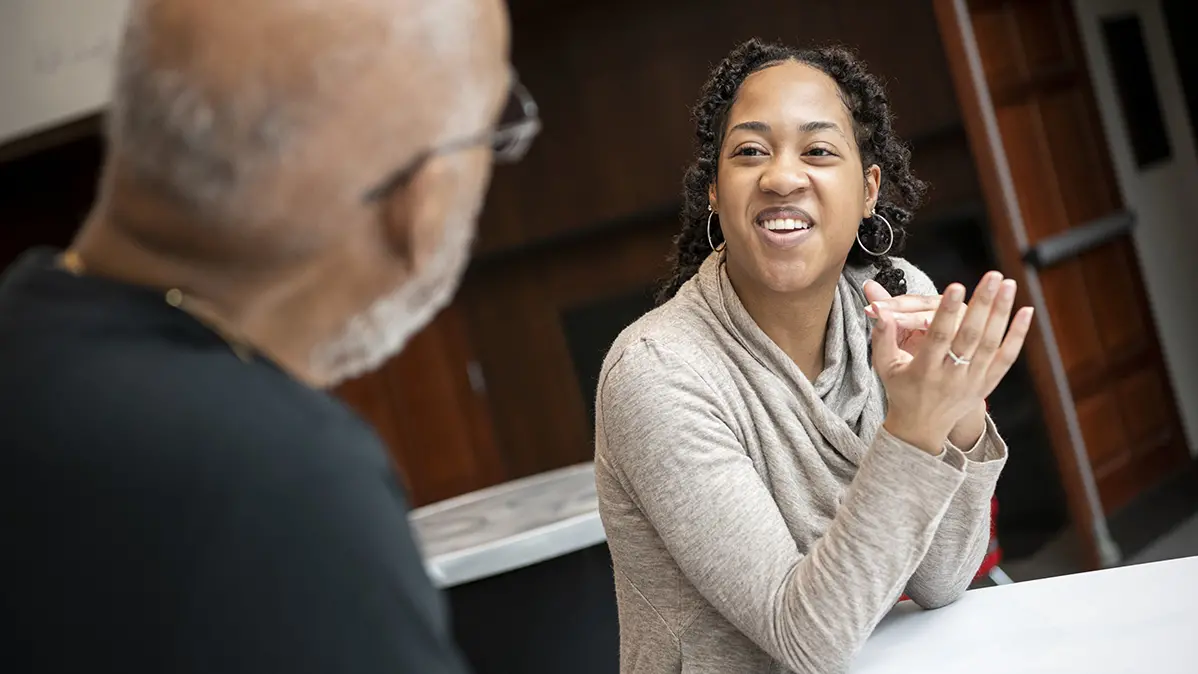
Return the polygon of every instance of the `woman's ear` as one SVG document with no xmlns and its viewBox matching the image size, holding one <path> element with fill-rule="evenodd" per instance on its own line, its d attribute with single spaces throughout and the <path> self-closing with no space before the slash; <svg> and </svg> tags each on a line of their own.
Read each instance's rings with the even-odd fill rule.
<svg viewBox="0 0 1198 674">
<path fill-rule="evenodd" d="M 710 210 L 718 211 L 718 206 L 716 185 L 714 182 L 709 185 L 708 193 Z"/>
<path fill-rule="evenodd" d="M 862 218 L 869 218 L 874 211 L 879 197 L 880 190 L 881 172 L 880 167 L 875 164 L 866 169 L 864 185 L 865 191 L 864 207 Z"/>
</svg>

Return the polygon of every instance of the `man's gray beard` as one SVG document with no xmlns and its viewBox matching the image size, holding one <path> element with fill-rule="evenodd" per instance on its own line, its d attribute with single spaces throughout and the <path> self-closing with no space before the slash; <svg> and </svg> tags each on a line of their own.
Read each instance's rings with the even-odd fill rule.
<svg viewBox="0 0 1198 674">
<path fill-rule="evenodd" d="M 451 300 L 457 289 L 469 257 L 470 246 L 475 227 L 473 213 L 446 223 L 443 241 L 433 257 L 419 274 L 389 294 L 377 300 L 363 312 L 351 319 L 341 335 L 315 349 L 311 361 L 313 370 L 328 388 L 340 383 L 376 369 L 401 350 L 408 340 L 427 325 Z"/>
</svg>

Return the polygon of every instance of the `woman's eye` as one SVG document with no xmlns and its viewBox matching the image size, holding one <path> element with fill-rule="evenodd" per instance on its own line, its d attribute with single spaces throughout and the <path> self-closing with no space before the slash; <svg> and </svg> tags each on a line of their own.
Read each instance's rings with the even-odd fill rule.
<svg viewBox="0 0 1198 674">
<path fill-rule="evenodd" d="M 765 152 L 759 148 L 750 146 L 746 146 L 738 149 L 734 152 L 734 156 L 743 156 L 752 157 L 765 156 Z"/>
<path fill-rule="evenodd" d="M 834 152 L 822 147 L 817 147 L 809 150 L 807 152 L 808 155 L 820 157 L 836 156 Z"/>
</svg>

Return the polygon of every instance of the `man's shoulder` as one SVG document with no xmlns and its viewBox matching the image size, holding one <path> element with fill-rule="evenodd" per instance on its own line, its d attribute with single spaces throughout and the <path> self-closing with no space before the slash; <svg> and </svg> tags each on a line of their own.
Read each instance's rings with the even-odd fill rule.
<svg viewBox="0 0 1198 674">
<path fill-rule="evenodd" d="M 112 465 L 130 464 L 157 468 L 156 479 L 212 476 L 223 481 L 222 489 L 269 480 L 299 479 L 304 475 L 343 471 L 355 467 L 385 468 L 387 462 L 381 443 L 371 429 L 340 401 L 304 386 L 265 361 L 242 362 L 226 348 L 177 349 L 147 341 L 124 344 L 81 343 L 64 340 L 56 348 L 30 349 L 23 355 L 0 355 L 0 396 L 10 417 L 0 435 L 13 444 L 26 445 L 16 452 L 34 462 L 49 453 L 59 456 L 65 469 L 98 453 Z"/>
</svg>

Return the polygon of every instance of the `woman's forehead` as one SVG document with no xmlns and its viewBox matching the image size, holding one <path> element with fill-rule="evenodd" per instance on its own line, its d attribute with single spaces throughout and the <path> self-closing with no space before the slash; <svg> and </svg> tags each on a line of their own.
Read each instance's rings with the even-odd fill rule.
<svg viewBox="0 0 1198 674">
<path fill-rule="evenodd" d="M 789 61 L 752 73 L 743 83 L 729 116 L 729 128 L 748 121 L 760 121 L 770 125 L 783 124 L 797 126 L 811 122 L 828 121 L 843 127 L 848 121 L 848 112 L 836 82 L 825 73 L 808 65 Z"/>
</svg>

